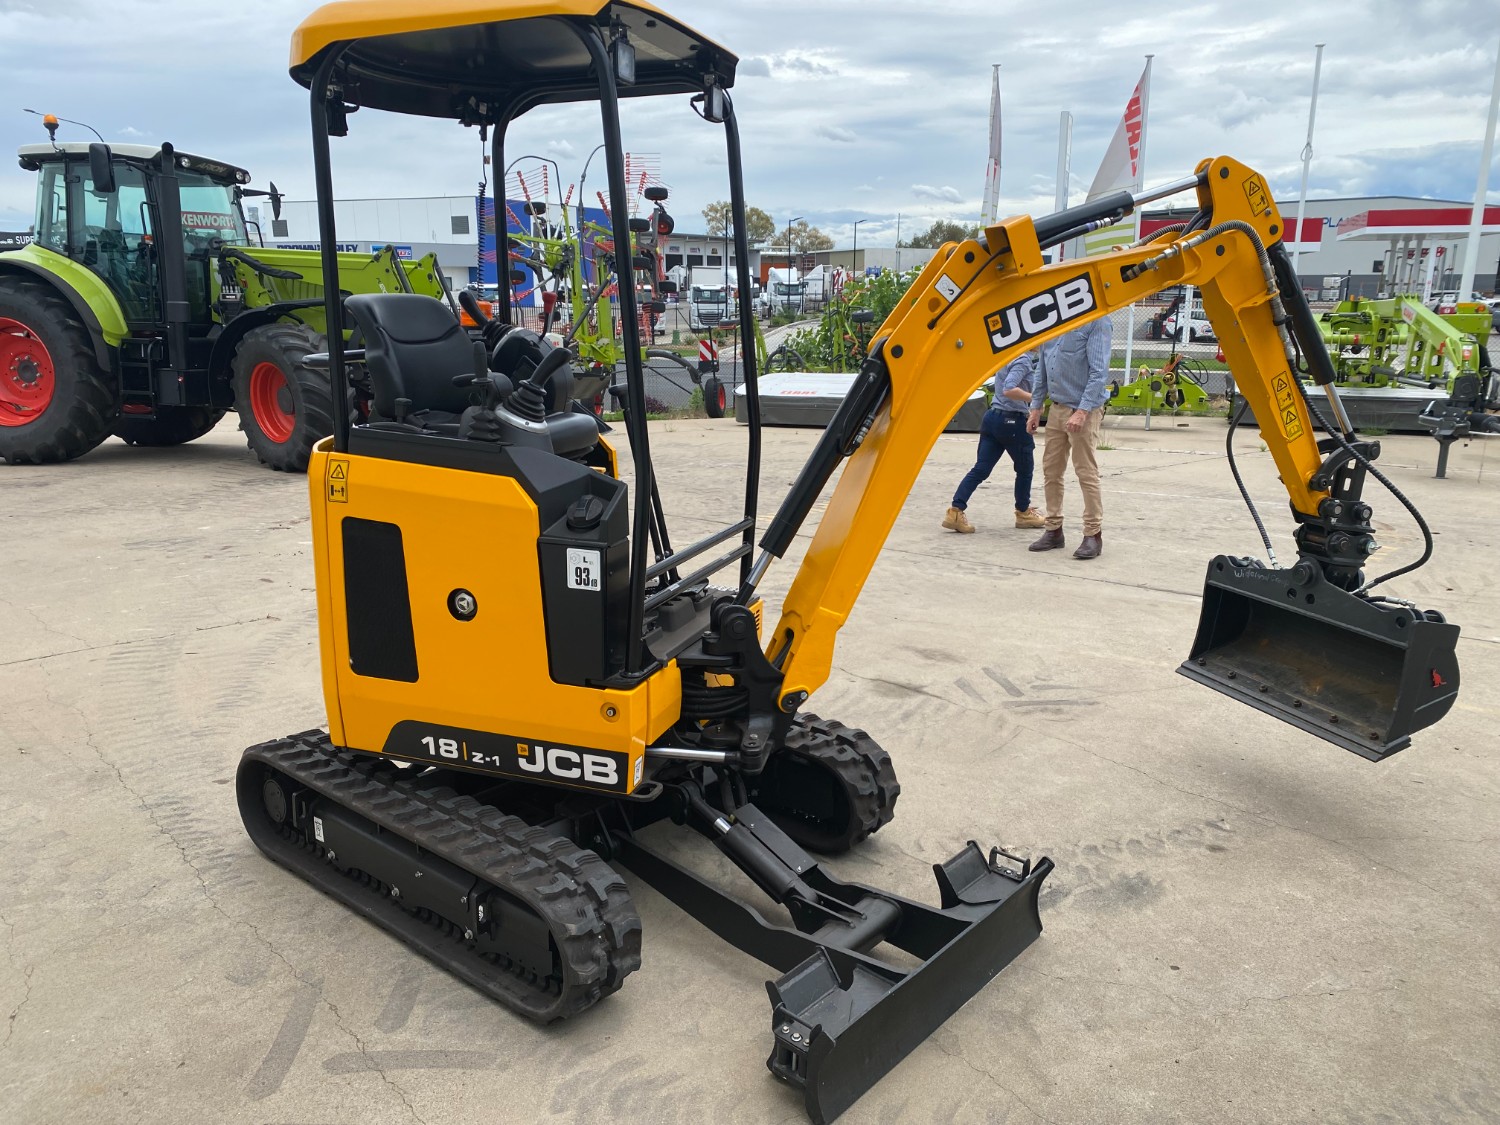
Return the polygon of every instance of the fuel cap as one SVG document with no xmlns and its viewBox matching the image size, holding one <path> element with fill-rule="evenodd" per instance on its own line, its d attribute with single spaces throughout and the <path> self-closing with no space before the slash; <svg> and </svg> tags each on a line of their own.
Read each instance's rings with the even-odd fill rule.
<svg viewBox="0 0 1500 1125">
<path fill-rule="evenodd" d="M 598 496 L 586 495 L 578 498 L 572 507 L 567 518 L 567 524 L 570 529 L 576 531 L 589 531 L 597 528 L 602 519 L 605 509 L 605 504 Z"/>
</svg>

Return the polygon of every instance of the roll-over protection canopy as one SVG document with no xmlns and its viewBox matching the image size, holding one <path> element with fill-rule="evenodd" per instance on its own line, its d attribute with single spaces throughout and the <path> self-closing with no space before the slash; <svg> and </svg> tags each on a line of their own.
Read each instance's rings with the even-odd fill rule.
<svg viewBox="0 0 1500 1125">
<path fill-rule="evenodd" d="M 623 29 L 636 52 L 636 82 L 619 90 L 621 97 L 699 91 L 709 82 L 731 87 L 737 60 L 733 54 L 643 0 L 626 3 L 585 0 L 338 0 L 314 11 L 293 33 L 290 70 L 294 80 L 307 87 L 326 53 L 346 43 L 337 73 L 344 102 L 360 106 L 475 123 L 513 117 L 535 104 L 597 99 L 599 86 L 589 53 L 578 34 L 578 24 L 596 24 L 607 42 Z"/>
</svg>

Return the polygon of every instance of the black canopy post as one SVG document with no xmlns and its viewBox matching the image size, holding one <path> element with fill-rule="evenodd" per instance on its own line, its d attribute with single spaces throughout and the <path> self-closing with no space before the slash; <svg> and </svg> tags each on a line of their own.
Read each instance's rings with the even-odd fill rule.
<svg viewBox="0 0 1500 1125">
<path fill-rule="evenodd" d="M 341 453 L 348 452 L 350 425 L 348 381 L 344 357 L 342 298 L 339 279 L 328 113 L 334 93 L 332 82 L 334 71 L 347 43 L 338 43 L 321 58 L 310 85 L 310 94 L 315 182 L 330 376 L 333 401 L 334 449 Z"/>
</svg>

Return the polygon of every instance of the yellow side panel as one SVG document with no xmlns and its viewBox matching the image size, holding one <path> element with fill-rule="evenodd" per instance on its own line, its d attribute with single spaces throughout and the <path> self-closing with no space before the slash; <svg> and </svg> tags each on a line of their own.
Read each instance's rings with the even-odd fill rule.
<svg viewBox="0 0 1500 1125">
<path fill-rule="evenodd" d="M 550 678 L 538 550 L 538 512 L 520 485 L 508 477 L 332 452 L 325 440 L 309 464 L 325 696 L 335 743 L 378 753 L 397 722 L 413 722 L 503 735 L 518 742 L 594 748 L 629 755 L 629 777 L 635 778 L 647 743 L 671 726 L 681 714 L 681 684 L 675 662 L 628 691 L 557 684 Z M 410 683 L 355 674 L 350 661 L 342 523 L 350 517 L 399 525 L 417 659 L 417 680 Z M 449 596 L 460 589 L 471 593 L 479 606 L 472 620 L 460 620 L 449 608 Z"/>
</svg>

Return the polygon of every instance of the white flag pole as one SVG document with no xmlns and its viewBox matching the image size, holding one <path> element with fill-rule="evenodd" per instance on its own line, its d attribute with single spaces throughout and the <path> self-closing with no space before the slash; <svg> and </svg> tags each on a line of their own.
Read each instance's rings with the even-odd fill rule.
<svg viewBox="0 0 1500 1125">
<path fill-rule="evenodd" d="M 1297 266 L 1299 256 L 1310 166 L 1313 153 L 1312 143 L 1320 77 L 1322 55 L 1325 44 L 1319 43 L 1316 47 L 1315 68 L 1310 107 L 1307 137 L 1301 156 L 1303 166 L 1295 228 L 1292 241 L 1292 262 L 1294 276 L 1297 276 Z"/>
<path fill-rule="evenodd" d="M 1134 191 L 1143 191 L 1145 179 L 1145 162 L 1151 63 L 1155 55 L 1147 54 L 1144 74 L 1141 80 L 1141 128 L 1137 154 L 1137 172 Z M 1128 308 L 1127 330 L 1123 382 L 1129 381 L 1132 368 L 1135 313 L 1135 306 L 1133 302 Z M 1134 216 L 1134 237 L 1139 241 L 1141 217 L 1138 208 Z M 1148 400 L 1147 428 L 1149 428 L 1149 398 Z"/>
<path fill-rule="evenodd" d="M 1459 300 L 1466 300 L 1473 291 L 1488 184 L 1488 179 L 1500 106 L 1500 52 L 1497 52 L 1496 68 L 1482 152 L 1476 193 L 1466 243 L 1465 256 L 1459 289 Z M 1500 279 L 1496 286 L 1500 289 Z"/>
</svg>

